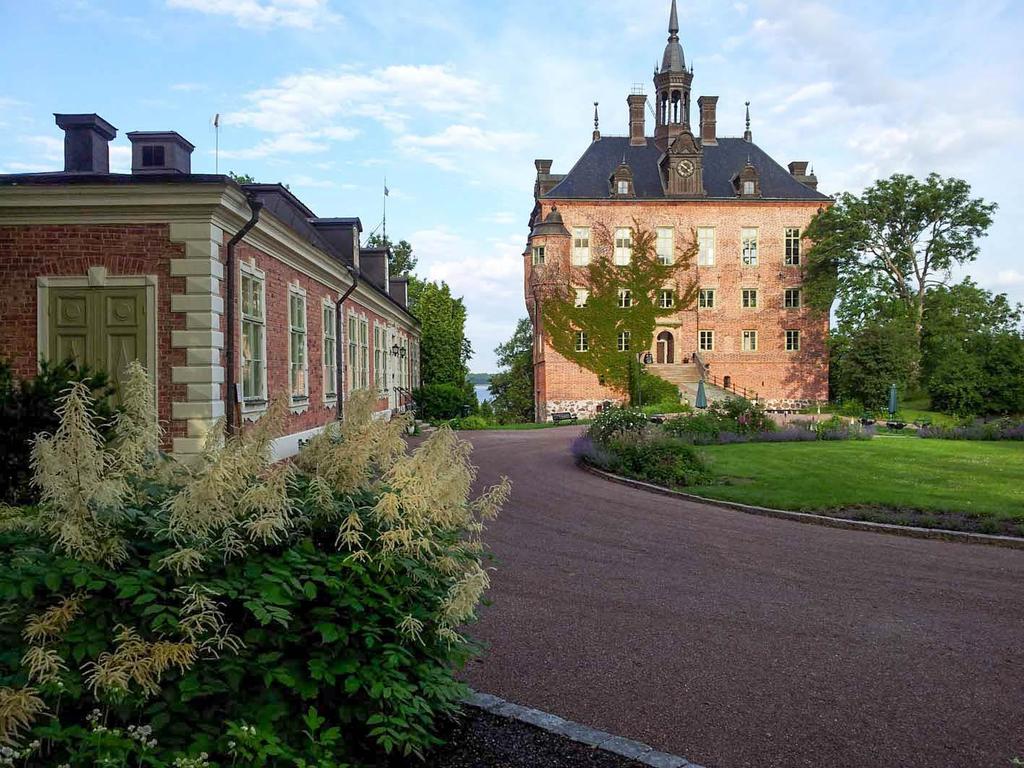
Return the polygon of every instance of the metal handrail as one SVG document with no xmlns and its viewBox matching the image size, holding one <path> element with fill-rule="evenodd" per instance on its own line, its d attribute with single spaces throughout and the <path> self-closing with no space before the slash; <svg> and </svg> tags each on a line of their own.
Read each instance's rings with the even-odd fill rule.
<svg viewBox="0 0 1024 768">
<path fill-rule="evenodd" d="M 738 395 L 753 402 L 757 402 L 759 398 L 758 393 L 745 387 L 735 385 L 730 381 L 728 385 L 723 382 L 719 383 L 717 376 L 712 375 L 710 382 L 715 386 Z"/>
</svg>

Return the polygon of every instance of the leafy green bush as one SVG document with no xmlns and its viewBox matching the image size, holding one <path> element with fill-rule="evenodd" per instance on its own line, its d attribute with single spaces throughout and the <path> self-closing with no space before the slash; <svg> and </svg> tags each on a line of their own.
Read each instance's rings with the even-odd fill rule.
<svg viewBox="0 0 1024 768">
<path fill-rule="evenodd" d="M 429 421 L 443 421 L 463 416 L 474 409 L 474 405 L 467 399 L 466 389 L 454 384 L 446 383 L 444 384 L 427 384 L 414 391 L 414 398 L 419 418 Z"/>
<path fill-rule="evenodd" d="M 61 364 L 43 363 L 36 377 L 19 381 L 14 378 L 8 364 L 0 362 L 0 503 L 15 504 L 33 503 L 38 500 L 38 492 L 31 485 L 32 473 L 30 459 L 32 443 L 37 432 L 51 432 L 58 427 L 57 407 L 60 396 L 73 382 L 88 381 L 97 402 L 97 423 L 104 436 L 109 433 L 112 414 L 108 398 L 114 392 L 105 374 L 76 366 L 69 361 Z"/>
<path fill-rule="evenodd" d="M 639 376 L 640 402 L 645 404 L 662 402 L 671 403 L 680 403 L 680 393 L 677 386 L 653 374 L 643 371 Z"/>
<path fill-rule="evenodd" d="M 669 400 L 655 403 L 648 405 L 644 405 L 641 410 L 645 414 L 649 416 L 657 414 L 665 414 L 688 413 L 692 412 L 692 408 L 688 403 L 677 400 Z"/>
<path fill-rule="evenodd" d="M 663 435 L 625 434 L 611 439 L 604 443 L 604 447 L 611 457 L 612 471 L 645 481 L 669 487 L 683 487 L 707 483 L 710 479 L 710 474 L 703 458 L 693 446 Z"/>
<path fill-rule="evenodd" d="M 696 411 L 666 421 L 662 427 L 665 432 L 675 437 L 703 438 L 705 442 L 725 433 L 740 435 L 776 431 L 778 426 L 767 414 L 763 406 L 741 398 L 729 398 L 724 400 L 711 402 L 706 409 Z"/>
<path fill-rule="evenodd" d="M 596 416 L 588 430 L 588 435 L 597 442 L 603 442 L 615 436 L 627 433 L 636 433 L 646 428 L 649 424 L 644 413 L 637 409 L 614 407 L 608 408 Z"/>
<path fill-rule="evenodd" d="M 371 395 L 354 395 L 343 424 L 331 424 L 305 447 L 293 464 L 269 464 L 270 446 L 285 408 L 280 402 L 247 435 L 210 446 L 197 465 L 189 468 L 161 457 L 151 386 L 137 364 L 128 380 L 111 445 L 98 434 L 86 385 L 76 384 L 61 404 L 59 430 L 39 440 L 32 455 L 42 503 L 34 508 L 6 508 L 0 518 L 0 740 L 31 765 L 253 766 L 336 768 L 373 759 L 375 751 L 420 754 L 437 743 L 436 720 L 455 709 L 465 689 L 452 673 L 475 649 L 456 629 L 470 621 L 487 581 L 480 534 L 509 493 L 507 481 L 470 500 L 474 475 L 467 446 L 443 428 L 409 455 L 401 436 L 405 420 L 373 421 Z"/>
<path fill-rule="evenodd" d="M 455 419 L 450 422 L 451 429 L 462 430 L 481 430 L 486 429 L 491 426 L 492 422 L 480 415 L 470 415 L 459 419 Z"/>
</svg>

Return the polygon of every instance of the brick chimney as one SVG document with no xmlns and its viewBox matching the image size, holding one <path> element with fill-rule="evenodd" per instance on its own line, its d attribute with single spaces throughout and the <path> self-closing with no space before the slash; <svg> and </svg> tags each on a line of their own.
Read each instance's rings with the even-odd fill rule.
<svg viewBox="0 0 1024 768">
<path fill-rule="evenodd" d="M 646 146 L 645 127 L 645 119 L 646 97 L 643 93 L 638 93 L 634 92 L 627 97 L 627 102 L 629 107 L 630 143 L 631 146 Z"/>
<path fill-rule="evenodd" d="M 564 178 L 564 175 L 556 175 L 550 173 L 553 161 L 549 159 L 535 159 L 535 167 L 537 171 L 534 193 L 535 198 L 539 197 L 545 194 Z"/>
<path fill-rule="evenodd" d="M 109 143 L 116 135 L 117 129 L 96 114 L 54 114 L 56 125 L 65 132 L 64 151 L 65 161 L 64 172 L 109 174 Z"/>
<path fill-rule="evenodd" d="M 180 174 L 187 175 L 191 173 L 191 155 L 195 147 L 175 131 L 137 131 L 126 134 L 132 146 L 132 174 Z"/>
<path fill-rule="evenodd" d="M 698 100 L 698 104 L 700 115 L 700 137 L 703 145 L 717 145 L 716 128 L 716 114 L 718 96 L 701 96 Z"/>
<path fill-rule="evenodd" d="M 817 190 L 818 180 L 812 170 L 808 172 L 809 161 L 793 161 L 788 164 L 788 169 L 790 173 L 794 178 L 805 186 L 813 190 Z"/>
<path fill-rule="evenodd" d="M 390 296 L 403 307 L 408 307 L 408 277 L 404 277 L 391 278 L 389 282 Z"/>
</svg>

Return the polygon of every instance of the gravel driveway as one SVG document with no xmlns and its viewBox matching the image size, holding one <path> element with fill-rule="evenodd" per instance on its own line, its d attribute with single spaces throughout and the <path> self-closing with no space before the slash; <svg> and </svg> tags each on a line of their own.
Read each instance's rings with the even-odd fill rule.
<svg viewBox="0 0 1024 768">
<path fill-rule="evenodd" d="M 489 606 L 471 632 L 491 647 L 465 674 L 474 688 L 683 755 L 710 768 L 813 766 L 817 768 L 1007 767 L 1012 756 L 1024 754 L 1024 552 L 840 530 L 754 516 L 634 490 L 578 471 L 568 449 L 578 427 L 535 431 L 462 433 L 472 442 L 482 484 L 505 472 L 514 480 L 513 499 L 486 535 L 497 560 Z"/>
</svg>

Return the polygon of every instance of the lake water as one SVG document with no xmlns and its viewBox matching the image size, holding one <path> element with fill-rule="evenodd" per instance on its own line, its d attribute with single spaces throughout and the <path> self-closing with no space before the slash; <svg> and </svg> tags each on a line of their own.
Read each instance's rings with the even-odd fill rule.
<svg viewBox="0 0 1024 768">
<path fill-rule="evenodd" d="M 474 388 L 478 401 L 482 403 L 486 400 L 492 399 L 487 385 L 475 385 Z"/>
</svg>

